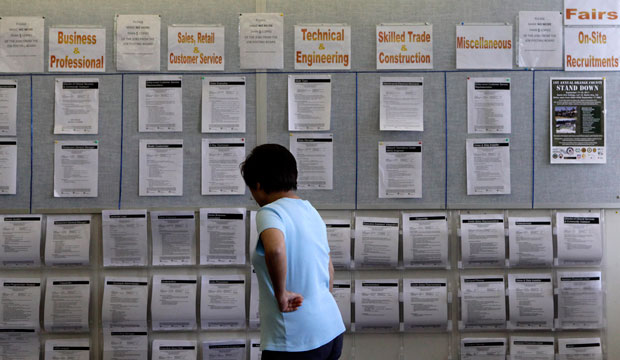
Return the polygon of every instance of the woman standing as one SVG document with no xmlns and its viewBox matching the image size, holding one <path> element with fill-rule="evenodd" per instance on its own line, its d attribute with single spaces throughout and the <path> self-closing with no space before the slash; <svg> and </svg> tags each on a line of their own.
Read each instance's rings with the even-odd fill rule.
<svg viewBox="0 0 620 360">
<path fill-rule="evenodd" d="M 259 237 L 256 248 L 252 250 L 252 263 L 256 271 L 259 287 L 262 360 L 285 359 L 303 360 L 308 359 L 327 360 L 338 359 L 341 355 L 343 335 L 345 328 L 338 307 L 330 291 L 333 280 L 333 268 L 330 257 L 325 224 L 316 210 L 309 202 L 298 197 L 295 192 L 297 185 L 297 170 L 295 158 L 285 147 L 274 144 L 265 144 L 255 148 L 241 166 L 241 173 L 255 200 L 261 208 L 256 215 L 256 224 Z"/>
</svg>

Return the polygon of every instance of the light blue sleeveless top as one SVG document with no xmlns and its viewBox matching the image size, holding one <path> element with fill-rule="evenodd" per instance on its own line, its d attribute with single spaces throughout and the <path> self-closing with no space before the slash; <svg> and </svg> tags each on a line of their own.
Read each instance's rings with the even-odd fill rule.
<svg viewBox="0 0 620 360">
<path fill-rule="evenodd" d="M 329 249 L 325 225 L 321 217 L 308 201 L 289 198 L 281 198 L 261 208 L 256 215 L 257 230 L 259 235 L 265 230 L 271 228 L 279 229 L 284 234 L 286 247 L 287 263 L 286 290 L 301 294 L 304 298 L 303 305 L 294 312 L 284 313 L 279 311 L 273 288 L 265 261 L 263 244 L 259 237 L 256 249 L 252 249 L 252 263 L 255 269 L 259 285 L 261 333 L 261 349 L 265 350 L 294 352 L 311 350 L 326 344 L 346 330 L 336 302 L 329 290 Z"/>
</svg>

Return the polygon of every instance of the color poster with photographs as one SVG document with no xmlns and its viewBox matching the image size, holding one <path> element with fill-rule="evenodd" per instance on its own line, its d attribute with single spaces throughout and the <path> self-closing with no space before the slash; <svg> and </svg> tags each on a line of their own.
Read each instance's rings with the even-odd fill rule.
<svg viewBox="0 0 620 360">
<path fill-rule="evenodd" d="M 606 164 L 605 113 L 605 78 L 551 78 L 550 83 L 550 141 L 550 158 L 551 164 Z"/>
</svg>

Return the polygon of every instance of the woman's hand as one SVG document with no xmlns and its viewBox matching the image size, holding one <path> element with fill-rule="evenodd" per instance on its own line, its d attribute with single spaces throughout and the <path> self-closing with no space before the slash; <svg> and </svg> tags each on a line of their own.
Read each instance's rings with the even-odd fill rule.
<svg viewBox="0 0 620 360">
<path fill-rule="evenodd" d="M 297 310 L 301 306 L 304 299 L 302 295 L 300 294 L 284 290 L 277 298 L 279 308 L 281 312 L 292 312 Z"/>
</svg>

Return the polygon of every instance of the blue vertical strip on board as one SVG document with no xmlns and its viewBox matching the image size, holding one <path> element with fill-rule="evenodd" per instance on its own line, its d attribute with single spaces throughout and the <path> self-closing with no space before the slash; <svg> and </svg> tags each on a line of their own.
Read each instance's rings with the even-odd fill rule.
<svg viewBox="0 0 620 360">
<path fill-rule="evenodd" d="M 536 100 L 535 91 L 535 82 L 536 72 L 537 71 L 533 70 L 532 85 L 532 201 L 531 199 L 532 206 L 530 207 L 534 208 L 535 202 L 535 143 L 535 98 Z"/>
<path fill-rule="evenodd" d="M 33 123 L 33 77 L 31 73 L 30 78 L 30 182 L 29 205 L 29 213 L 32 213 L 32 208 L 33 176 L 33 134 L 34 130 Z"/>
<path fill-rule="evenodd" d="M 118 207 L 119 211 L 121 209 L 122 195 L 122 190 L 123 168 L 123 159 L 124 125 L 124 74 L 121 74 L 121 124 L 120 159 L 119 183 L 119 190 Z"/>
<path fill-rule="evenodd" d="M 445 185 L 444 192 L 444 208 L 447 209 L 448 195 L 448 117 L 447 110 L 448 112 L 447 101 L 448 101 L 447 94 L 447 72 L 444 72 L 444 105 L 445 127 L 445 182 L 444 187 Z"/>
<path fill-rule="evenodd" d="M 355 120 L 356 142 L 356 165 L 355 170 L 356 168 L 355 179 L 355 208 L 357 211 L 358 205 L 358 163 L 359 165 L 358 159 L 359 155 L 358 154 L 358 140 L 359 142 L 358 133 L 358 74 L 356 71 L 355 76 Z"/>
</svg>

